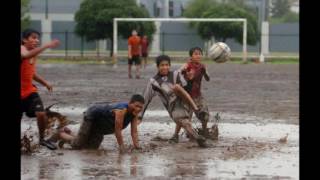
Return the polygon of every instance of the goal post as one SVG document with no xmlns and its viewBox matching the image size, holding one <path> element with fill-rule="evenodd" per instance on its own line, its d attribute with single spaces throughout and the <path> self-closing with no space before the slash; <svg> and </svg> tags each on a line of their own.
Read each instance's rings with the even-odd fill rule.
<svg viewBox="0 0 320 180">
<path fill-rule="evenodd" d="M 113 61 L 115 65 L 117 61 L 118 45 L 118 22 L 242 22 L 243 24 L 243 47 L 242 49 L 243 53 L 242 58 L 243 62 L 247 62 L 247 19 L 243 18 L 114 18 L 113 21 Z"/>
</svg>

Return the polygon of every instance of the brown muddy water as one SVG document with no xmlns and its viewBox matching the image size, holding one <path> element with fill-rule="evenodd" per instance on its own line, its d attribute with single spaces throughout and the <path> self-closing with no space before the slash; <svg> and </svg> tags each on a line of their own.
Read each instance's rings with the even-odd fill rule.
<svg viewBox="0 0 320 180">
<path fill-rule="evenodd" d="M 144 120 L 139 127 L 139 137 L 143 150 L 139 152 L 126 153 L 122 155 L 118 153 L 116 140 L 114 135 L 106 135 L 99 150 L 70 150 L 67 145 L 62 149 L 51 151 L 43 147 L 38 148 L 30 155 L 21 154 L 21 179 L 165 179 L 299 179 L 299 76 L 298 65 L 286 65 L 254 64 L 244 65 L 227 63 L 220 65 L 215 64 L 209 65 L 210 82 L 203 82 L 203 93 L 207 100 L 212 119 L 218 111 L 222 117 L 219 126 L 219 140 L 207 142 L 211 146 L 207 148 L 199 148 L 195 142 L 191 142 L 181 132 L 179 144 L 171 144 L 166 141 L 174 131 L 174 124 L 169 118 L 157 97 L 153 100 Z M 127 79 L 126 66 L 119 65 L 117 69 L 104 65 L 77 65 L 43 64 L 38 66 L 38 73 L 47 79 L 54 87 L 54 92 L 50 94 L 43 88 L 39 86 L 39 92 L 46 106 L 59 102 L 53 109 L 58 111 L 67 116 L 73 123 L 69 126 L 73 133 L 77 133 L 84 109 L 92 103 L 106 101 L 125 101 L 134 93 L 141 93 L 148 80 L 156 70 L 155 66 L 151 65 L 144 71 L 142 79 Z M 26 133 L 36 136 L 37 132 L 35 120 L 24 117 L 21 126 L 21 134 Z M 128 127 L 124 132 L 124 141 L 128 144 L 132 144 Z M 196 119 L 193 119 L 194 126 L 200 126 Z M 279 141 L 288 134 L 287 141 Z M 179 65 L 173 65 L 174 70 Z"/>
</svg>

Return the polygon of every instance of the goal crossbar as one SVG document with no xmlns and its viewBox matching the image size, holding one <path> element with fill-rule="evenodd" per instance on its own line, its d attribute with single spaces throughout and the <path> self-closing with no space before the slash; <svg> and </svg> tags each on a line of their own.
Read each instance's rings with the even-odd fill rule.
<svg viewBox="0 0 320 180">
<path fill-rule="evenodd" d="M 118 22 L 242 22 L 243 24 L 243 61 L 246 62 L 247 58 L 247 19 L 243 18 L 114 18 L 113 21 L 113 55 L 115 59 L 117 54 L 118 48 L 117 35 L 118 37 Z"/>
</svg>

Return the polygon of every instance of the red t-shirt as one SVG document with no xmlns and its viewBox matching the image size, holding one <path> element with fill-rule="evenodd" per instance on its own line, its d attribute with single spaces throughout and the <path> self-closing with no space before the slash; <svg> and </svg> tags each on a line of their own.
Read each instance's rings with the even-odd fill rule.
<svg viewBox="0 0 320 180">
<path fill-rule="evenodd" d="M 128 45 L 132 46 L 131 47 L 131 54 L 134 55 L 140 55 L 140 50 L 139 45 L 140 47 L 140 41 L 141 41 L 139 36 L 132 36 L 130 37 L 129 37 L 128 41 Z"/>
<path fill-rule="evenodd" d="M 148 46 L 149 44 L 147 39 L 146 38 L 142 38 L 141 41 L 141 49 L 142 53 L 148 53 Z"/>
<path fill-rule="evenodd" d="M 37 92 L 37 88 L 32 84 L 34 73 L 35 75 L 35 59 L 33 58 L 29 58 L 31 59 L 22 59 L 21 66 L 20 65 L 21 75 L 21 99 L 24 99 L 34 92 Z M 21 53 L 24 53 L 28 51 L 24 46 L 21 46 Z"/>
<path fill-rule="evenodd" d="M 201 84 L 202 78 L 204 75 L 205 70 L 205 66 L 203 64 L 199 63 L 192 63 L 190 60 L 187 64 L 186 72 L 193 71 L 194 71 L 194 76 L 192 80 L 187 80 L 187 85 L 186 89 L 189 93 L 192 98 L 196 98 L 200 96 L 201 96 Z M 184 72 L 183 72 L 184 74 L 186 73 Z"/>
</svg>

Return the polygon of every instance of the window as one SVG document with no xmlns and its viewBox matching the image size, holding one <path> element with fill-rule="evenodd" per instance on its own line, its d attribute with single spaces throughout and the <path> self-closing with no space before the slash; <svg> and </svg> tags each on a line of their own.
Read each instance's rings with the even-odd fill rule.
<svg viewBox="0 0 320 180">
<path fill-rule="evenodd" d="M 154 4 L 154 8 L 153 9 L 154 13 L 154 17 L 159 17 L 160 15 L 160 11 L 161 3 L 158 1 L 157 0 Z"/>
<path fill-rule="evenodd" d="M 174 15 L 174 2 L 173 1 L 169 1 L 169 17 L 173 17 Z"/>
</svg>

